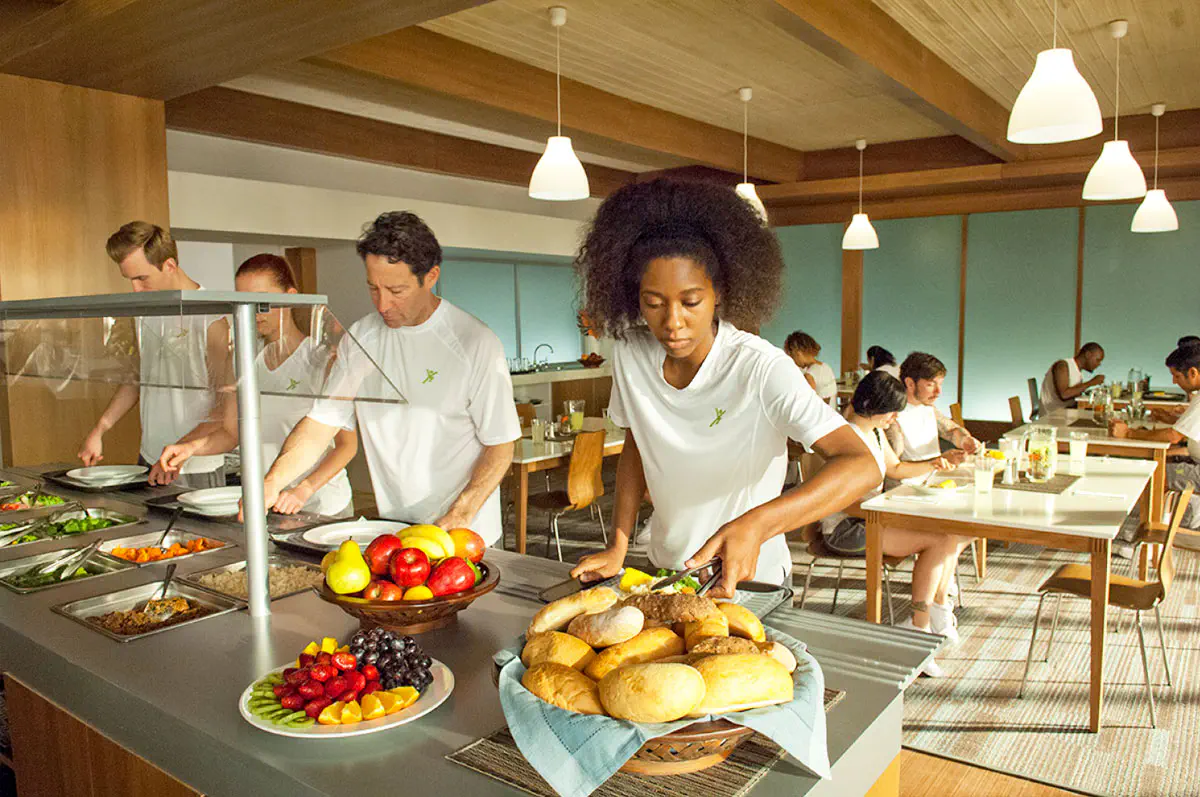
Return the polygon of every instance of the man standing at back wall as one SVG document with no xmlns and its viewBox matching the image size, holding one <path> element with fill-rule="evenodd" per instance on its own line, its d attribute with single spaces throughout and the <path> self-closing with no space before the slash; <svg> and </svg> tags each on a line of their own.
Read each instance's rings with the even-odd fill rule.
<svg viewBox="0 0 1200 797">
<path fill-rule="evenodd" d="M 380 214 L 357 241 L 357 252 L 364 262 L 368 290 L 377 312 L 355 322 L 339 346 L 337 360 L 326 384 L 326 395 L 293 430 L 265 478 L 265 506 L 272 506 L 280 491 L 317 462 L 339 429 L 358 428 L 368 462 L 379 515 L 401 521 L 436 524 L 446 529 L 472 528 L 491 546 L 503 536 L 498 485 L 509 468 L 520 430 L 507 363 L 499 338 L 481 322 L 432 292 L 440 276 L 441 249 L 431 229 L 409 211 Z M 406 403 L 361 400 L 395 398 L 397 390 Z M 359 401 L 339 400 L 333 396 L 359 396 Z"/>
<path fill-rule="evenodd" d="M 147 465 L 156 462 L 166 447 L 198 424 L 210 418 L 218 386 L 231 383 L 229 352 L 230 334 L 228 321 L 219 315 L 146 317 L 135 319 L 139 352 L 140 385 L 121 385 L 101 417 L 85 439 L 78 455 L 87 467 L 103 460 L 103 435 L 136 404 L 140 404 L 141 438 L 139 462 Z M 107 240 L 106 251 L 136 292 L 204 289 L 179 266 L 176 245 L 170 234 L 159 226 L 143 221 L 133 221 L 121 227 Z M 224 486 L 223 456 L 195 457 L 184 466 L 178 483 L 195 488 Z"/>
</svg>

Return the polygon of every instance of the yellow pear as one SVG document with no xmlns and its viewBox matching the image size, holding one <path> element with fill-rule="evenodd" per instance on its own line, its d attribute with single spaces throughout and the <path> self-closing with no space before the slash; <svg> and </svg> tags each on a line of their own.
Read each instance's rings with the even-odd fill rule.
<svg viewBox="0 0 1200 797">
<path fill-rule="evenodd" d="M 347 540 L 341 544 L 326 574 L 326 581 L 332 591 L 339 594 L 352 594 L 365 588 L 371 579 L 371 572 L 363 557 L 358 544 L 352 540 Z"/>
<path fill-rule="evenodd" d="M 437 526 L 425 524 L 412 526 L 401 531 L 400 536 L 404 538 L 420 537 L 433 541 L 444 551 L 437 559 L 455 556 L 455 544 L 449 533 Z"/>
</svg>

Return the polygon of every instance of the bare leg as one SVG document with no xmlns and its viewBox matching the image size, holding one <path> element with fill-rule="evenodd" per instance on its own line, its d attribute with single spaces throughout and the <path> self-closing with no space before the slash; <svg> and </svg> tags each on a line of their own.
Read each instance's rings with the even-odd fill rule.
<svg viewBox="0 0 1200 797">
<path fill-rule="evenodd" d="M 954 536 L 943 536 L 942 539 L 947 543 L 943 550 L 948 559 L 948 566 L 942 569 L 941 581 L 937 588 L 934 601 L 944 604 L 947 600 L 947 592 L 955 576 L 956 566 L 960 555 L 973 541 L 969 538 Z"/>
<path fill-rule="evenodd" d="M 947 558 L 945 550 L 947 546 L 946 540 L 955 541 L 955 537 L 948 538 L 937 534 L 889 528 L 885 528 L 883 535 L 883 553 L 888 556 L 901 556 L 918 555 L 913 569 L 912 586 L 912 621 L 915 626 L 926 630 L 930 628 L 929 609 L 937 588 L 943 579 L 943 572 Z"/>
</svg>

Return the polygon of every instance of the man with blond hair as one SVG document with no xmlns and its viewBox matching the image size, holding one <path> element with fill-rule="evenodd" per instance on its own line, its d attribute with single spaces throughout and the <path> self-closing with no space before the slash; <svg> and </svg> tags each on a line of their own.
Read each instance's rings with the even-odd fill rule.
<svg viewBox="0 0 1200 797">
<path fill-rule="evenodd" d="M 78 455 L 87 467 L 103 461 L 103 436 L 136 404 L 140 405 L 141 437 L 139 463 L 148 465 L 158 460 L 164 447 L 213 415 L 216 385 L 229 383 L 229 324 L 222 316 L 169 316 L 136 318 L 136 329 L 139 352 L 139 385 L 120 385 L 105 411 L 84 440 Z M 146 221 L 133 221 L 122 226 L 107 240 L 106 251 L 136 292 L 204 289 L 179 266 L 176 243 L 167 230 Z M 196 488 L 224 486 L 223 456 L 193 457 L 185 466 L 179 483 Z"/>
</svg>

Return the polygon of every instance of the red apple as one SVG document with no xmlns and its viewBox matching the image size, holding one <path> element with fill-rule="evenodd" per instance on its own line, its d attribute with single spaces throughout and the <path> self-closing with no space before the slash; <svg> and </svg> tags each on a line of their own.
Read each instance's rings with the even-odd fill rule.
<svg viewBox="0 0 1200 797">
<path fill-rule="evenodd" d="M 371 580 L 361 593 L 361 598 L 369 600 L 381 600 L 384 584 L 395 587 L 390 582 L 386 582 L 379 580 Z"/>
<path fill-rule="evenodd" d="M 392 534 L 384 534 L 375 538 L 366 548 L 364 557 L 372 574 L 377 576 L 388 574 L 390 557 L 403 546 L 400 538 Z"/>
<path fill-rule="evenodd" d="M 482 560 L 487 546 L 482 537 L 470 529 L 460 528 L 448 532 L 455 545 L 455 555 L 477 563 Z"/>
<path fill-rule="evenodd" d="M 402 548 L 394 553 L 390 561 L 390 571 L 393 583 L 406 589 L 424 584 L 430 573 L 431 567 L 429 559 L 425 552 L 416 548 Z"/>
<path fill-rule="evenodd" d="M 403 599 L 404 589 L 389 581 L 379 581 L 380 593 L 377 600 L 388 601 L 398 601 Z"/>
</svg>

